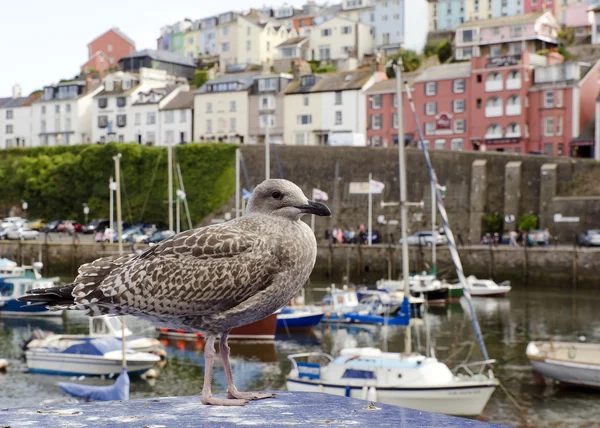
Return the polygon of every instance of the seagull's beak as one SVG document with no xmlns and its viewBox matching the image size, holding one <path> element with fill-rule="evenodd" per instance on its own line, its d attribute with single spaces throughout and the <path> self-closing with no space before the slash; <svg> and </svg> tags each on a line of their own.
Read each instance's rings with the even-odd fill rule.
<svg viewBox="0 0 600 428">
<path fill-rule="evenodd" d="M 295 206 L 303 213 L 312 214 L 319 216 L 331 216 L 331 212 L 329 208 L 325 204 L 309 200 L 308 199 L 306 205 Z"/>
</svg>

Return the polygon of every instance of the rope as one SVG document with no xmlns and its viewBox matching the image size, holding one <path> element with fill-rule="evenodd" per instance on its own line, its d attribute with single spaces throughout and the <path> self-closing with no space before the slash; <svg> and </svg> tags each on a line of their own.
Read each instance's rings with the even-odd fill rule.
<svg viewBox="0 0 600 428">
<path fill-rule="evenodd" d="M 248 172 L 246 168 L 244 159 L 242 154 L 240 150 L 240 165 L 242 169 L 244 176 L 245 181 L 248 188 L 248 190 L 252 191 L 253 189 L 250 183 Z"/>
<path fill-rule="evenodd" d="M 273 146 L 273 150 L 275 158 L 277 168 L 278 170 L 279 176 L 282 180 L 284 178 L 282 168 L 279 159 L 277 150 L 275 144 L 270 144 L 268 145 Z"/>
<path fill-rule="evenodd" d="M 489 356 L 483 338 L 478 320 L 472 303 L 470 294 L 467 289 L 466 284 L 466 279 L 463 270 L 462 264 L 457 249 L 453 233 L 450 228 L 447 213 L 444 204 L 436 174 L 432 166 L 427 148 L 425 146 L 424 139 L 412 96 L 410 86 L 405 82 L 407 88 L 406 93 L 416 126 L 417 131 L 426 164 L 428 169 L 431 182 L 435 189 L 438 210 L 442 219 L 444 230 L 447 237 L 451 256 L 454 263 L 459 281 L 464 289 L 464 296 L 466 297 L 471 315 L 474 332 L 482 352 L 484 360 L 489 360 Z M 399 144 L 403 144 L 403 139 L 400 139 Z"/>
<path fill-rule="evenodd" d="M 162 155 L 163 151 L 159 151 L 159 156 L 156 163 L 147 195 L 142 208 L 139 222 L 141 223 L 143 222 L 143 218 L 147 204 L 149 200 L 151 192 L 153 189 L 153 185 L 155 180 Z"/>
<path fill-rule="evenodd" d="M 131 212 L 131 208 L 126 188 L 125 178 L 123 172 L 123 170 L 121 170 L 120 174 L 122 185 L 123 191 L 125 196 L 125 200 L 127 208 L 128 216 L 128 220 L 132 223 L 133 219 Z"/>
<path fill-rule="evenodd" d="M 499 379 L 498 378 L 499 385 L 502 390 L 506 395 L 514 406 L 520 411 L 523 411 L 524 409 L 518 402 L 516 399 Z"/>
</svg>

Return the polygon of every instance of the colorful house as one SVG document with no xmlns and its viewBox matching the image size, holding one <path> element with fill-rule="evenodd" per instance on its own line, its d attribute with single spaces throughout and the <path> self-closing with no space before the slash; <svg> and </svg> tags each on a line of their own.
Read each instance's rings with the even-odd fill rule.
<svg viewBox="0 0 600 428">
<path fill-rule="evenodd" d="M 121 58 L 135 52 L 135 42 L 116 27 L 114 27 L 109 30 L 98 37 L 88 44 L 88 61 L 80 67 L 83 73 L 93 70 L 101 72 L 116 66 Z"/>
</svg>

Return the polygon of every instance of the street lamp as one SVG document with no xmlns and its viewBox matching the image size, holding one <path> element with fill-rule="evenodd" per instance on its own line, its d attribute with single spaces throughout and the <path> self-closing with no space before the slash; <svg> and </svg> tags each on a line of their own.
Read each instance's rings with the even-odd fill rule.
<svg viewBox="0 0 600 428">
<path fill-rule="evenodd" d="M 27 218 L 27 216 L 28 204 L 25 200 L 21 200 L 22 204 L 22 209 L 24 212 L 24 217 Z"/>
<path fill-rule="evenodd" d="M 84 203 L 82 204 L 83 208 L 83 212 L 85 216 L 85 223 L 87 226 L 88 222 L 88 215 L 90 211 L 88 206 L 87 203 Z"/>
</svg>

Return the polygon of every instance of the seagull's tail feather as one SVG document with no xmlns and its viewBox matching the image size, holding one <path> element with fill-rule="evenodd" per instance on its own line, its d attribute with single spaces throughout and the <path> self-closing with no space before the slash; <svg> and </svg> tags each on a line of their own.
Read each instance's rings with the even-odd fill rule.
<svg viewBox="0 0 600 428">
<path fill-rule="evenodd" d="M 66 307 L 72 306 L 75 302 L 72 292 L 75 287 L 75 284 L 69 284 L 67 285 L 41 289 L 35 289 L 28 291 L 25 295 L 18 298 L 17 300 L 21 302 L 25 302 L 29 303 L 33 306 L 45 306 L 51 309 L 62 309 Z"/>
</svg>

